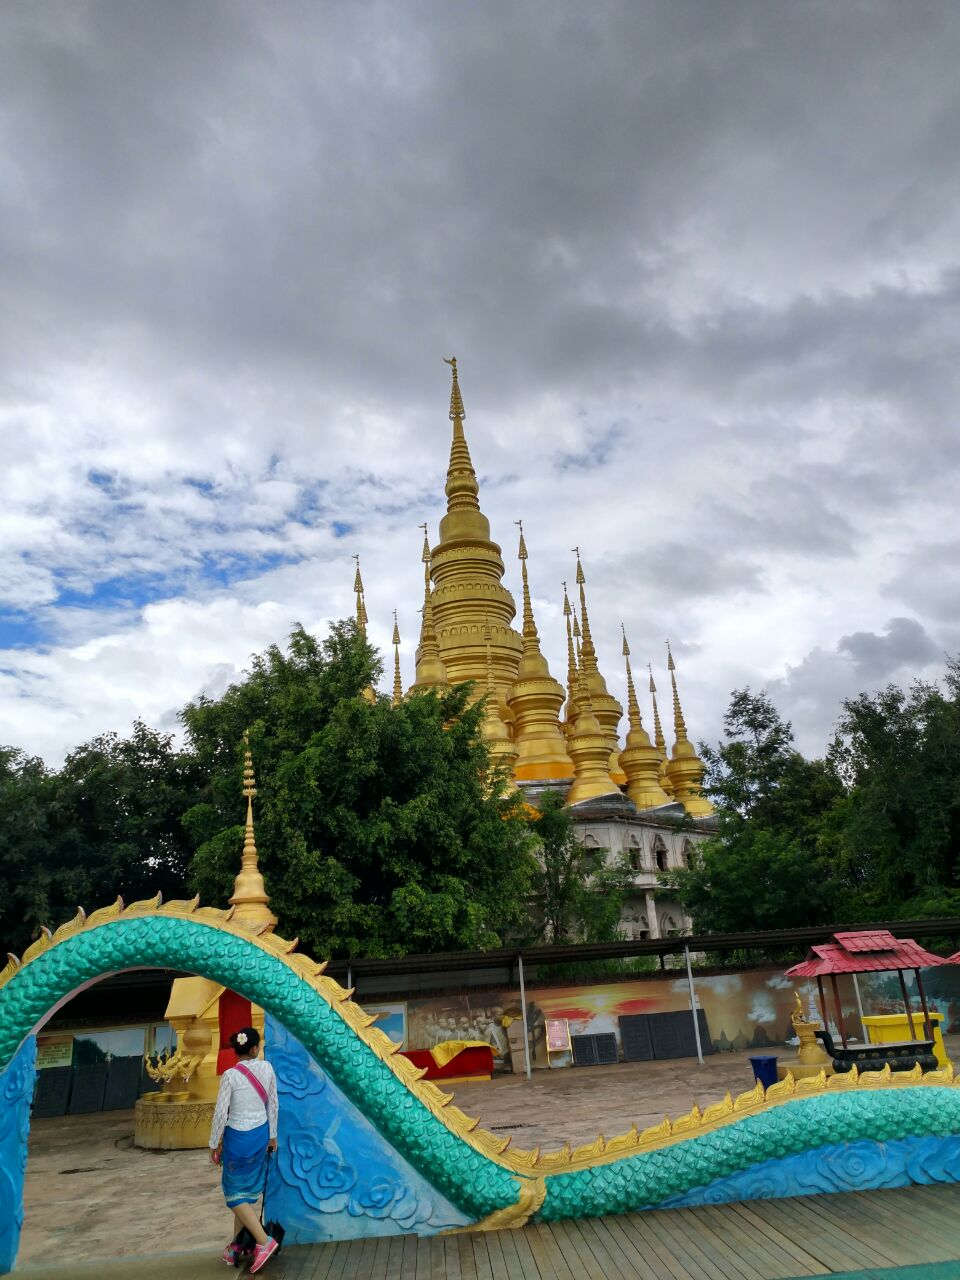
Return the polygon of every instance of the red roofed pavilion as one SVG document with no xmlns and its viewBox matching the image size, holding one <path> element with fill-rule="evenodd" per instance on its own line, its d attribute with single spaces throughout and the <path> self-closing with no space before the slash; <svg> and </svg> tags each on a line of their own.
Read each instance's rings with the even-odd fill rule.
<svg viewBox="0 0 960 1280">
<path fill-rule="evenodd" d="M 833 934 L 831 942 L 813 946 L 807 959 L 786 971 L 787 978 L 817 978 L 824 1027 L 828 1025 L 823 977 L 830 976 L 834 996 L 837 1024 L 842 1043 L 846 1048 L 846 1038 L 837 984 L 837 975 L 897 970 L 909 1025 L 913 1031 L 914 1025 L 903 970 L 914 970 L 924 1019 L 924 1035 L 932 1039 L 931 1025 L 920 973 L 921 967 L 934 967 L 957 961 L 960 954 L 947 960 L 926 950 L 912 939 L 897 939 L 888 931 L 879 929 Z"/>
</svg>

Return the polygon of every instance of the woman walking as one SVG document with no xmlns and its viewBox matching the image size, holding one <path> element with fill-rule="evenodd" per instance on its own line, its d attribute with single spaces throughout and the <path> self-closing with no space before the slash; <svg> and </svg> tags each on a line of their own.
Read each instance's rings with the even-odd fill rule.
<svg viewBox="0 0 960 1280">
<path fill-rule="evenodd" d="M 279 1248 L 279 1243 L 264 1231 L 255 1207 L 264 1189 L 267 1156 L 276 1150 L 278 1107 L 276 1079 L 272 1066 L 259 1057 L 260 1037 L 255 1028 L 247 1027 L 234 1033 L 229 1040 L 237 1057 L 237 1063 L 222 1074 L 210 1137 L 211 1161 L 222 1166 L 222 1187 L 227 1207 L 234 1212 L 234 1239 L 224 1250 L 223 1261 L 234 1266 L 241 1251 L 236 1240 L 242 1228 L 246 1228 L 256 1242 L 250 1272 L 257 1273 Z"/>
</svg>

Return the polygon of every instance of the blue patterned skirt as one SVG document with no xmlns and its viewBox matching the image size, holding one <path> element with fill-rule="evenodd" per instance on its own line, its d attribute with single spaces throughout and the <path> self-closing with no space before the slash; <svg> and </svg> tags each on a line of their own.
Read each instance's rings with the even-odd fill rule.
<svg viewBox="0 0 960 1280">
<path fill-rule="evenodd" d="M 267 1145 L 269 1138 L 269 1124 L 265 1122 L 254 1130 L 240 1131 L 227 1126 L 224 1131 L 222 1157 L 222 1188 L 227 1206 L 232 1208 L 245 1203 L 256 1203 L 263 1192 L 266 1167 Z"/>
</svg>

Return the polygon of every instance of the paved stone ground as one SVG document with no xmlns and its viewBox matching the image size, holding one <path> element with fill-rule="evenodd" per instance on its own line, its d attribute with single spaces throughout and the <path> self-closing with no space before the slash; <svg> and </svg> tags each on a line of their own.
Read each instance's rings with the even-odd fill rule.
<svg viewBox="0 0 960 1280">
<path fill-rule="evenodd" d="M 25 1220 L 18 1265 L 33 1263 L 171 1253 L 182 1250 L 219 1250 L 231 1234 L 231 1219 L 220 1198 L 219 1171 L 209 1164 L 206 1152 L 145 1152 L 133 1147 L 133 1111 L 39 1120 L 32 1125 L 25 1193 Z M 702 1068 L 695 1059 L 534 1072 L 531 1082 L 520 1076 L 499 1076 L 490 1082 L 453 1085 L 456 1101 L 469 1115 L 480 1115 L 484 1126 L 511 1137 L 517 1147 L 541 1146 L 544 1151 L 591 1141 L 600 1131 L 608 1138 L 627 1130 L 634 1121 L 641 1128 L 687 1112 L 695 1101 L 703 1108 L 729 1091 L 735 1094 L 752 1087 L 753 1079 L 746 1053 L 709 1056 Z M 960 1060 L 960 1037 L 951 1037 L 947 1047 L 955 1061 Z"/>
</svg>

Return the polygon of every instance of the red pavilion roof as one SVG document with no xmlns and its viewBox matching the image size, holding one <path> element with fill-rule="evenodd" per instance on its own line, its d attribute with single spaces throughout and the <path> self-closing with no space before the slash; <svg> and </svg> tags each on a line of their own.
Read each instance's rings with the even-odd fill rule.
<svg viewBox="0 0 960 1280">
<path fill-rule="evenodd" d="M 786 972 L 787 977 L 818 977 L 828 975 L 934 967 L 957 961 L 957 957 L 951 957 L 949 961 L 927 951 L 912 939 L 897 939 L 886 929 L 851 933 L 836 933 L 832 942 L 812 947 L 807 959 Z"/>
</svg>

